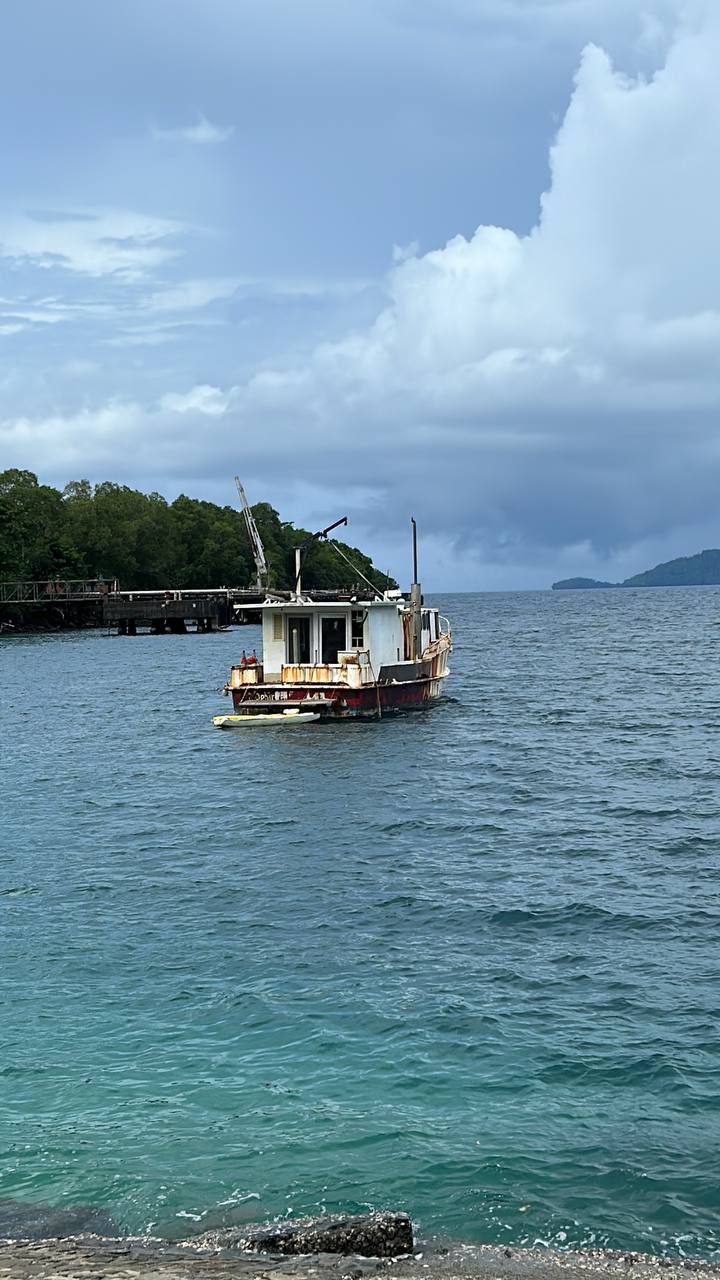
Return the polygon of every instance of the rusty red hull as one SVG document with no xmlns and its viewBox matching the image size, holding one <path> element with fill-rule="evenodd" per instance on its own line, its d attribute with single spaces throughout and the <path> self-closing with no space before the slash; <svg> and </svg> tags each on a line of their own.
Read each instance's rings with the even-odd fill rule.
<svg viewBox="0 0 720 1280">
<path fill-rule="evenodd" d="M 377 716 L 379 708 L 382 713 L 420 706 L 439 697 L 441 692 L 442 678 L 430 677 L 408 681 L 372 685 L 357 689 L 336 685 L 277 686 L 271 685 L 258 685 L 232 690 L 234 710 L 245 713 L 260 712 L 290 706 L 320 712 L 321 716 L 328 719 Z"/>
</svg>

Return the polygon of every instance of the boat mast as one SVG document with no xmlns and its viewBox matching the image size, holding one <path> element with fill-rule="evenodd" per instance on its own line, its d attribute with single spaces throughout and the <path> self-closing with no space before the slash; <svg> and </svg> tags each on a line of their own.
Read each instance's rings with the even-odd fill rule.
<svg viewBox="0 0 720 1280">
<path fill-rule="evenodd" d="M 266 590 L 268 583 L 268 570 L 262 541 L 249 503 L 239 477 L 236 474 L 235 479 L 236 486 L 241 503 L 247 531 L 256 568 L 256 584 L 259 592 Z"/>
<path fill-rule="evenodd" d="M 417 527 L 415 518 L 411 516 L 412 532 L 413 562 L 413 580 L 410 592 L 410 603 L 412 619 L 412 647 L 411 656 L 412 660 L 417 661 L 421 654 L 422 637 L 421 628 L 422 623 L 421 616 L 422 597 L 421 586 L 418 580 Z"/>
</svg>

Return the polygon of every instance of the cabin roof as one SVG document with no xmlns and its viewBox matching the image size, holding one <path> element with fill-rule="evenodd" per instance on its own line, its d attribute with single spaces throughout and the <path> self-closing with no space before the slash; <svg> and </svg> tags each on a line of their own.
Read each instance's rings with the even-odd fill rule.
<svg viewBox="0 0 720 1280">
<path fill-rule="evenodd" d="M 350 597 L 343 599 L 335 598 L 331 599 L 315 600 L 307 598 L 284 600 L 267 600 L 258 605 L 251 606 L 260 610 L 277 611 L 292 609 L 325 611 L 329 609 L 336 609 L 361 608 L 365 610 L 371 608 L 394 608 L 403 607 L 407 602 L 402 598 L 365 599 L 361 597 Z"/>
</svg>

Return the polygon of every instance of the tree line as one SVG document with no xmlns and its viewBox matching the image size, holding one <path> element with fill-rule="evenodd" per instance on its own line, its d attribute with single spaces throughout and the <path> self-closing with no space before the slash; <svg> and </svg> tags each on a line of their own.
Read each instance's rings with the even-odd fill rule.
<svg viewBox="0 0 720 1280">
<path fill-rule="evenodd" d="M 248 585 L 255 581 L 256 571 L 243 515 L 238 509 L 180 495 L 171 503 L 158 493 L 146 493 L 108 481 L 93 485 L 87 480 L 70 481 L 62 491 L 41 483 L 31 471 L 13 469 L 0 472 L 0 580 L 117 579 L 122 589 L 190 588 Z M 284 521 L 270 504 L 263 501 L 252 508 L 265 550 L 271 586 L 289 590 L 294 582 L 294 550 L 310 533 Z M 309 587 L 330 589 L 357 585 L 359 578 L 333 548 L 332 541 L 320 541 L 309 546 L 303 562 L 303 584 Z M 342 549 L 359 571 L 382 589 L 397 584 L 376 570 L 366 554 L 341 542 Z"/>
</svg>

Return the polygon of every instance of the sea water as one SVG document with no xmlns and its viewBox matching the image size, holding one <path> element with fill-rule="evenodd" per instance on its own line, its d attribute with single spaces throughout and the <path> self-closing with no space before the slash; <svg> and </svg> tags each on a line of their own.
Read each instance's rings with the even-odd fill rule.
<svg viewBox="0 0 720 1280">
<path fill-rule="evenodd" d="M 101 1206 L 123 1231 L 153 1230 L 178 1236 L 218 1223 L 383 1205 L 410 1211 L 421 1235 L 508 1243 L 593 1244 L 716 1256 L 720 1247 L 720 1029 L 718 849 L 720 837 L 720 590 L 678 589 L 469 595 L 434 598 L 454 624 L 455 648 L 444 699 L 430 709 L 364 722 L 219 733 L 210 717 L 228 706 L 217 694 L 233 661 L 260 641 L 254 628 L 206 636 L 114 638 L 99 632 L 0 638 L 0 1200 L 12 1221 L 12 1205 Z"/>
</svg>

